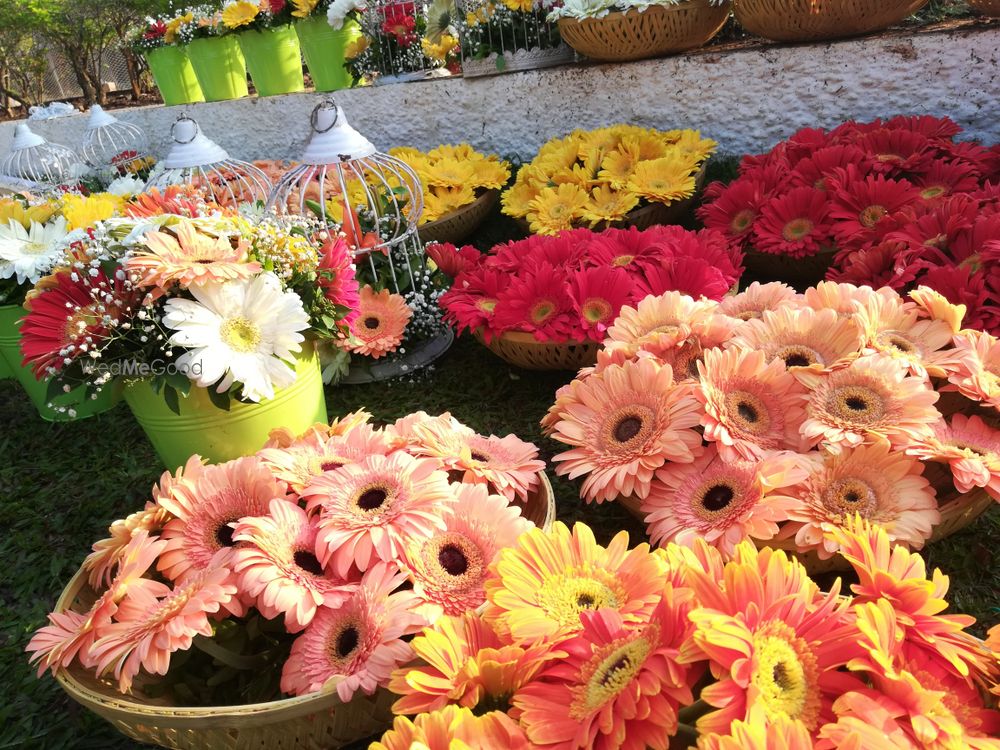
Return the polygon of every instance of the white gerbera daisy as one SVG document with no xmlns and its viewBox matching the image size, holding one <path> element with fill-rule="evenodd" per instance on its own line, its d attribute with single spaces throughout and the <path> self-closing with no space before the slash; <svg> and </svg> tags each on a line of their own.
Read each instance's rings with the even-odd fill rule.
<svg viewBox="0 0 1000 750">
<path fill-rule="evenodd" d="M 263 273 L 251 279 L 207 284 L 188 288 L 195 300 L 175 298 L 165 302 L 164 326 L 176 331 L 168 343 L 189 350 L 177 359 L 177 367 L 199 386 L 208 387 L 215 385 L 217 392 L 225 392 L 236 382 L 242 383 L 242 397 L 256 402 L 274 397 L 275 389 L 289 386 L 295 381 L 295 372 L 286 362 L 292 361 L 294 352 L 300 351 L 304 336 L 299 332 L 309 327 L 309 318 L 297 294 L 282 289 L 278 279 L 273 273 Z"/>
<path fill-rule="evenodd" d="M 45 274 L 49 272 L 62 257 L 63 247 L 60 241 L 67 235 L 66 220 L 61 216 L 45 225 L 33 222 L 27 231 L 20 223 L 13 219 L 9 220 L 6 226 L 0 224 L 0 278 L 10 278 L 16 275 L 18 284 L 35 283 Z"/>
<path fill-rule="evenodd" d="M 107 187 L 105 192 L 118 196 L 131 197 L 143 193 L 145 182 L 132 175 L 123 175 L 113 180 Z"/>
<path fill-rule="evenodd" d="M 356 10 L 365 11 L 367 3 L 366 0 L 333 0 L 328 7 L 327 16 L 328 22 L 330 26 L 337 30 L 341 29 L 349 13 Z"/>
</svg>

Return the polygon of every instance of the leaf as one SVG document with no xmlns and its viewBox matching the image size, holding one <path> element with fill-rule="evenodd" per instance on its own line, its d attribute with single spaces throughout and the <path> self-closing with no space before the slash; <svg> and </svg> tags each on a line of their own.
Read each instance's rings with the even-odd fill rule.
<svg viewBox="0 0 1000 750">
<path fill-rule="evenodd" d="M 226 412 L 230 411 L 231 405 L 231 399 L 228 391 L 223 393 L 218 393 L 214 387 L 209 387 L 207 390 L 210 401 L 215 407 Z"/>
<path fill-rule="evenodd" d="M 496 61 L 496 71 L 500 72 L 504 71 L 506 67 L 506 60 L 505 56 L 501 54 L 497 56 Z"/>
<path fill-rule="evenodd" d="M 167 406 L 171 411 L 179 416 L 180 415 L 179 400 L 177 390 L 169 384 L 164 384 L 163 390 L 162 394 Z"/>
</svg>

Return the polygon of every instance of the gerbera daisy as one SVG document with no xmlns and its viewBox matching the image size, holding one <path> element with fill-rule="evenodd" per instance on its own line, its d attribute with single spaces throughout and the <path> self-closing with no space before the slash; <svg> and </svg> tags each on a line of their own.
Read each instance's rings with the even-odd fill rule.
<svg viewBox="0 0 1000 750">
<path fill-rule="evenodd" d="M 485 256 L 472 246 L 468 245 L 458 248 L 451 243 L 431 242 L 425 248 L 427 254 L 441 272 L 453 279 L 479 265 Z"/>
<path fill-rule="evenodd" d="M 715 229 L 722 232 L 731 242 L 743 244 L 750 235 L 765 198 L 760 183 L 751 178 L 741 177 L 731 183 L 715 200 L 706 203 L 697 210 L 697 214 L 706 228 Z"/>
<path fill-rule="evenodd" d="M 954 335 L 962 329 L 962 322 L 967 309 L 963 304 L 953 304 L 945 297 L 930 287 L 922 286 L 909 292 L 908 296 L 917 307 L 919 314 L 923 317 L 946 323 Z"/>
<path fill-rule="evenodd" d="M 443 311 L 445 320 L 455 326 L 457 332 L 482 329 L 488 341 L 493 330 L 492 319 L 499 300 L 499 295 L 507 286 L 511 278 L 509 274 L 493 268 L 481 267 L 469 272 L 462 273 L 449 290 L 441 296 L 439 303 Z"/>
<path fill-rule="evenodd" d="M 16 278 L 16 284 L 33 284 L 52 269 L 63 257 L 64 250 L 59 242 L 67 235 L 66 220 L 60 216 L 53 221 L 44 225 L 33 221 L 27 229 L 14 219 L 9 219 L 6 226 L 0 224 L 0 279 Z"/>
<path fill-rule="evenodd" d="M 838 283 L 830 281 L 822 281 L 807 289 L 803 296 L 804 305 L 816 310 L 833 309 L 842 317 L 852 317 L 858 312 L 859 306 L 864 304 L 877 295 L 892 300 L 898 299 L 899 295 L 890 288 L 882 288 L 875 290 L 867 286 L 858 286 L 848 283 Z"/>
<path fill-rule="evenodd" d="M 84 561 L 83 568 L 88 571 L 88 582 L 96 591 L 103 585 L 109 585 L 116 570 L 120 566 L 129 544 L 136 534 L 142 532 L 157 534 L 173 516 L 164 508 L 152 502 L 147 502 L 143 510 L 131 514 L 124 519 L 116 520 L 108 529 L 111 537 L 94 543 L 91 552 Z M 169 477 L 169 471 L 164 476 Z"/>
<path fill-rule="evenodd" d="M 837 544 L 827 535 L 831 528 L 842 525 L 856 513 L 884 526 L 892 540 L 920 549 L 940 519 L 934 490 L 922 475 L 923 467 L 921 463 L 891 449 L 887 443 L 846 449 L 839 454 L 818 454 L 805 464 L 809 469 L 808 478 L 783 491 L 800 502 L 787 511 L 788 522 L 782 529 L 781 538 L 794 538 L 798 550 L 815 549 L 821 559 L 827 559 L 837 552 Z"/>
<path fill-rule="evenodd" d="M 755 281 L 740 293 L 723 298 L 719 303 L 718 312 L 731 317 L 746 321 L 761 317 L 764 311 L 773 311 L 786 306 L 797 307 L 798 296 L 794 289 L 780 282 L 771 282 L 763 284 Z"/>
<path fill-rule="evenodd" d="M 572 531 L 563 523 L 557 521 L 550 530 L 533 529 L 521 535 L 516 545 L 502 550 L 491 566 L 486 584 L 487 602 L 484 618 L 503 636 L 519 644 L 534 643 L 545 638 L 550 645 L 579 631 L 581 627 L 580 612 L 609 608 L 618 611 L 628 623 L 647 620 L 663 592 L 662 569 L 645 543 L 629 551 L 627 531 L 618 533 L 606 547 L 598 546 L 591 530 L 583 524 L 575 524 Z"/>
<path fill-rule="evenodd" d="M 691 464 L 669 465 L 658 471 L 650 492 L 641 505 L 651 542 L 664 547 L 669 541 L 691 547 L 696 539 L 703 539 L 729 557 L 738 543 L 748 538 L 767 540 L 778 534 L 778 523 L 784 520 L 795 503 L 782 489 L 804 479 L 806 471 L 800 460 L 792 453 L 775 454 L 759 462 L 726 461 L 712 444 Z"/>
<path fill-rule="evenodd" d="M 204 195 L 189 185 L 170 185 L 162 193 L 156 188 L 152 188 L 135 196 L 124 207 L 124 215 L 134 218 L 149 218 L 166 214 L 176 215 L 191 218 L 206 215 L 219 207 L 207 204 Z"/>
<path fill-rule="evenodd" d="M 733 722 L 726 735 L 712 734 L 699 736 L 696 750 L 813 750 L 813 743 L 810 733 L 802 722 L 782 715 L 767 716 L 766 711 L 758 708 L 750 709 L 747 721 L 737 720 Z"/>
<path fill-rule="evenodd" d="M 626 623 L 620 614 L 612 609 L 581 613 L 582 628 L 578 635 L 559 646 L 568 656 L 547 666 L 536 678 L 516 692 L 511 701 L 530 741 L 541 747 L 590 748 L 597 750 L 666 750 L 678 726 L 678 709 L 693 702 L 692 688 L 700 671 L 678 662 L 679 649 L 692 629 L 687 617 L 693 604 L 688 589 L 676 591 L 667 583 L 662 598 L 647 624 Z"/>
<path fill-rule="evenodd" d="M 401 667 L 394 672 L 388 688 L 401 697 L 392 707 L 396 714 L 415 714 L 440 709 L 451 703 L 481 712 L 488 707 L 507 712 L 509 699 L 521 687 L 532 679 L 550 660 L 565 657 L 564 653 L 543 642 L 525 647 L 513 645 L 498 636 L 479 614 L 467 612 L 459 616 L 443 616 L 411 641 L 415 657 L 421 661 L 417 665 Z"/>
<path fill-rule="evenodd" d="M 611 350 L 625 348 L 630 355 L 642 350 L 648 351 L 658 356 L 678 346 L 693 335 L 702 336 L 726 322 L 715 315 L 719 304 L 708 299 L 696 300 L 679 292 L 671 291 L 656 297 L 646 297 L 634 307 L 626 306 L 622 308 L 618 318 L 608 330 L 604 348 Z M 724 332 L 719 334 L 725 341 L 728 336 Z M 735 326 L 725 326 L 730 332 Z"/>
<path fill-rule="evenodd" d="M 91 652 L 99 674 L 112 670 L 121 692 L 129 693 L 134 677 L 143 669 L 151 675 L 165 675 L 169 667 L 170 653 L 189 649 L 196 635 L 211 636 L 213 631 L 209 616 L 217 612 L 236 595 L 237 587 L 229 583 L 231 571 L 217 565 L 196 573 L 161 598 L 156 597 L 145 587 L 132 587 L 118 607 L 115 622 L 107 626 L 94 644 Z"/>
<path fill-rule="evenodd" d="M 309 327 L 309 316 L 304 309 L 300 297 L 295 292 L 282 290 L 279 280 L 271 273 L 264 273 L 250 280 L 240 279 L 221 284 L 196 285 L 189 288 L 194 300 L 172 296 L 164 305 L 163 325 L 174 331 L 168 342 L 186 350 L 176 361 L 178 371 L 187 373 L 197 385 L 225 393 L 237 382 L 242 385 L 241 397 L 257 402 L 275 397 L 275 389 L 289 386 L 295 381 L 295 372 L 289 365 L 304 340 L 302 331 Z"/>
<path fill-rule="evenodd" d="M 566 290 L 566 271 L 543 261 L 530 271 L 512 279 L 503 291 L 498 294 L 498 299 L 493 315 L 493 325 L 496 330 L 514 330 L 530 332 L 540 341 L 566 341 L 575 333 L 577 316 L 573 309 L 573 302 Z"/>
<path fill-rule="evenodd" d="M 350 351 L 377 359 L 396 350 L 402 341 L 413 312 L 400 295 L 391 293 L 387 288 L 377 292 L 370 286 L 361 287 L 358 315 L 351 323 L 352 340 L 349 344 Z"/>
<path fill-rule="evenodd" d="M 230 566 L 233 549 L 237 544 L 233 536 L 236 522 L 245 517 L 266 515 L 272 499 L 285 497 L 285 485 L 278 481 L 257 457 L 244 457 L 219 465 L 200 466 L 189 461 L 183 473 L 176 476 L 166 488 L 162 484 L 154 493 L 155 502 L 174 516 L 163 529 L 162 538 L 168 541 L 168 546 L 160 557 L 157 568 L 170 580 L 181 583 L 192 575 L 218 565 Z"/>
<path fill-rule="evenodd" d="M 694 194 L 696 187 L 695 177 L 690 160 L 673 156 L 639 162 L 635 167 L 626 184 L 626 190 L 649 201 L 668 204 L 688 198 Z"/>
<path fill-rule="evenodd" d="M 810 446 L 822 445 L 834 454 L 847 447 L 886 441 L 899 448 L 931 435 L 934 424 L 941 418 L 934 406 L 939 396 L 923 379 L 908 375 L 906 369 L 894 359 L 879 354 L 858 358 L 847 367 L 828 373 L 819 374 L 806 371 L 796 371 L 795 376 L 810 389 L 806 409 L 806 418 L 801 427 L 801 433 Z"/>
<path fill-rule="evenodd" d="M 238 577 L 239 589 L 255 599 L 255 606 L 265 618 L 272 619 L 284 614 L 284 625 L 289 632 L 299 632 L 309 624 L 320 607 L 339 608 L 354 589 L 326 574 L 315 555 L 315 541 L 318 529 L 297 504 L 276 499 L 272 500 L 266 516 L 242 518 L 233 533 L 234 541 L 247 543 L 233 551 L 231 564 Z"/>
<path fill-rule="evenodd" d="M 658 265 L 645 268 L 641 277 L 637 280 L 635 297 L 650 295 L 658 296 L 668 291 L 678 291 L 695 299 L 704 297 L 710 299 L 719 300 L 729 292 L 732 284 L 723 272 L 707 259 L 699 257 L 676 257 L 665 259 Z"/>
<path fill-rule="evenodd" d="M 639 204 L 639 197 L 626 190 L 616 190 L 608 185 L 599 185 L 591 190 L 589 200 L 582 208 L 580 212 L 580 218 L 592 227 L 620 221 Z"/>
<path fill-rule="evenodd" d="M 587 266 L 601 266 L 622 269 L 639 276 L 647 266 L 659 264 L 665 252 L 653 239 L 652 229 L 641 231 L 634 226 L 623 229 L 610 228 L 598 233 L 590 233 L 586 239 L 584 256 L 579 260 Z"/>
<path fill-rule="evenodd" d="M 418 611 L 433 623 L 441 614 L 454 615 L 477 608 L 485 601 L 484 584 L 488 567 L 500 549 L 513 545 L 522 533 L 534 527 L 531 522 L 521 517 L 519 509 L 499 495 L 490 495 L 483 485 L 455 485 L 456 500 L 444 517 L 445 528 L 426 539 L 413 539 L 406 542 L 401 555 L 401 566 L 408 572 L 413 583 L 413 590 L 422 603 Z"/>
<path fill-rule="evenodd" d="M 435 711 L 418 715 L 413 720 L 399 715 L 393 723 L 393 728 L 385 733 L 379 742 L 372 743 L 369 750 L 457 750 L 467 748 L 503 748 L 507 750 L 529 750 L 530 746 L 521 728 L 502 711 L 492 711 L 477 717 L 470 709 L 453 705 L 448 705 Z"/>
<path fill-rule="evenodd" d="M 388 564 L 378 563 L 365 574 L 359 586 L 346 602 L 337 609 L 320 608 L 310 623 L 292 645 L 290 654 L 283 667 L 280 688 L 285 693 L 299 696 L 335 686 L 338 696 L 346 704 L 358 690 L 371 696 L 378 687 L 387 685 L 392 671 L 412 658 L 412 648 L 402 638 L 420 631 L 426 622 L 413 611 L 414 596 L 410 591 L 398 591 L 406 577 Z"/>
<path fill-rule="evenodd" d="M 775 358 L 768 363 L 764 352 L 733 349 L 707 351 L 698 366 L 700 384 L 694 394 L 705 409 L 701 417 L 705 439 L 717 442 L 720 453 L 726 459 L 758 460 L 769 452 L 786 449 L 799 450 L 801 446 L 800 427 L 805 417 L 803 406 L 805 395 L 804 389 L 787 369 L 783 360 Z"/>
<path fill-rule="evenodd" d="M 593 267 L 571 272 L 568 278 L 568 291 L 574 307 L 579 317 L 578 322 L 581 338 L 598 341 L 604 338 L 605 332 L 616 320 L 622 307 L 632 299 L 633 282 L 628 273 L 621 268 Z"/>
<path fill-rule="evenodd" d="M 427 538 L 446 527 L 441 514 L 454 500 L 446 475 L 434 460 L 415 458 L 400 451 L 386 456 L 373 455 L 317 477 L 302 493 L 310 512 L 318 511 L 320 516 L 316 550 L 322 566 L 331 568 L 338 576 L 345 577 L 353 565 L 365 571 L 378 560 L 390 562 L 397 558 L 408 540 Z"/>
<path fill-rule="evenodd" d="M 917 201 L 921 195 L 907 180 L 888 180 L 882 175 L 863 176 L 854 168 L 850 166 L 842 173 L 842 178 L 832 180 L 830 215 L 834 235 L 841 244 L 853 243 L 858 245 L 879 240 L 890 222 L 882 222 L 888 216 Z"/>
<path fill-rule="evenodd" d="M 856 319 L 862 327 L 865 339 L 864 354 L 878 353 L 903 363 L 912 375 L 942 377 L 946 374 L 944 365 L 953 357 L 952 353 L 940 351 L 952 343 L 952 326 L 943 321 L 920 319 L 916 311 L 907 308 L 902 300 L 875 295 L 859 307 Z"/>
<path fill-rule="evenodd" d="M 928 138 L 920 133 L 904 130 L 880 128 L 864 135 L 857 144 L 874 158 L 873 171 L 893 176 L 905 173 L 919 173 L 929 164 L 933 157 L 933 152 Z"/>
<path fill-rule="evenodd" d="M 948 380 L 963 395 L 975 401 L 980 401 L 1000 410 L 1000 340 L 984 331 L 964 330 L 954 337 L 953 361 L 948 364 Z"/>
<path fill-rule="evenodd" d="M 870 159 L 863 150 L 852 144 L 835 144 L 822 146 L 813 151 L 806 157 L 796 162 L 790 176 L 790 185 L 807 186 L 826 191 L 830 188 L 830 177 L 853 165 L 861 175 L 869 172 Z"/>
<path fill-rule="evenodd" d="M 448 434 L 457 433 L 467 437 L 475 434 L 470 428 L 460 422 L 448 412 L 436 416 L 432 416 L 421 410 L 410 414 L 398 419 L 394 422 L 385 426 L 384 431 L 385 438 L 393 449 L 402 449 L 410 452 L 417 447 L 422 445 L 426 437 L 421 428 L 433 426 L 433 433 Z"/>
<path fill-rule="evenodd" d="M 833 718 L 831 703 L 843 692 L 863 685 L 857 678 L 839 671 L 860 649 L 855 646 L 858 635 L 848 600 L 840 597 L 837 583 L 828 594 L 821 594 L 799 561 L 790 560 L 783 551 L 766 548 L 758 551 L 747 541 L 737 547 L 734 558 L 725 567 L 722 581 L 691 568 L 688 575 L 700 606 L 688 615 L 696 628 L 682 650 L 683 661 L 698 661 L 707 658 L 716 681 L 701 692 L 701 700 L 718 709 L 699 718 L 697 725 L 700 734 L 726 734 L 734 720 L 746 720 L 756 707 L 766 718 L 779 717 L 801 721 L 811 733 Z"/>
<path fill-rule="evenodd" d="M 671 368 L 649 359 L 640 359 L 620 365 L 613 365 L 583 381 L 567 395 L 561 419 L 553 427 L 553 438 L 574 447 L 554 457 L 559 475 L 567 475 L 572 479 L 586 474 L 580 493 L 589 501 L 612 500 L 621 495 L 647 496 L 654 471 L 668 461 L 686 463 L 693 461 L 701 446 L 701 436 L 694 430 L 700 419 L 698 404 L 687 387 L 674 385 Z"/>
<path fill-rule="evenodd" d="M 987 424 L 983 419 L 976 415 L 968 416 L 956 412 L 947 423 L 943 420 L 934 425 L 933 436 L 916 441 L 906 448 L 907 453 L 925 461 L 948 462 L 954 483 L 959 492 L 966 493 L 977 487 L 984 487 L 989 495 L 1000 502 L 1000 431 Z"/>
<path fill-rule="evenodd" d="M 914 176 L 913 181 L 918 191 L 919 197 L 925 201 L 941 201 L 952 195 L 975 191 L 979 186 L 979 181 L 966 165 L 958 163 L 949 163 L 942 160 L 935 160 L 930 164 L 929 168 L 925 173 Z"/>
<path fill-rule="evenodd" d="M 529 201 L 526 217 L 532 232 L 541 235 L 553 235 L 572 228 L 574 222 L 582 218 L 585 209 L 589 202 L 589 194 L 586 189 L 575 183 L 564 183 L 551 187 L 544 187 L 539 190 L 536 196 Z"/>
<path fill-rule="evenodd" d="M 782 196 L 772 198 L 762 207 L 760 216 L 754 225 L 753 245 L 758 251 L 798 258 L 812 256 L 831 245 L 831 234 L 829 222 L 827 195 L 822 191 L 808 187 L 792 188 Z"/>
<path fill-rule="evenodd" d="M 847 364 L 858 356 L 863 341 L 859 324 L 853 318 L 840 318 L 835 311 L 786 306 L 773 311 L 764 311 L 762 318 L 750 320 L 740 327 L 727 345 L 747 350 L 762 352 L 767 361 L 778 359 L 784 362 L 787 368 L 806 368 L 816 371 L 830 370 Z"/>
<path fill-rule="evenodd" d="M 352 252 L 346 240 L 341 235 L 332 235 L 318 248 L 319 262 L 317 270 L 317 278 L 327 300 L 334 305 L 348 310 L 342 319 L 350 324 L 357 318 L 360 303 L 359 286 L 356 278 Z"/>
</svg>

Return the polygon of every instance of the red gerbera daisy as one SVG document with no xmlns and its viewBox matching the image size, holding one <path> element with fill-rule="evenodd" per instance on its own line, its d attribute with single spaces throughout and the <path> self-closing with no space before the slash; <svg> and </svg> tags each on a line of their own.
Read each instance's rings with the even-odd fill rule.
<svg viewBox="0 0 1000 750">
<path fill-rule="evenodd" d="M 767 198 L 760 183 L 751 177 L 741 177 L 728 185 L 713 201 L 706 203 L 696 212 L 706 228 L 713 229 L 722 232 L 732 244 L 743 245 L 749 238 L 761 209 Z"/>
<path fill-rule="evenodd" d="M 917 132 L 895 129 L 880 129 L 864 135 L 858 144 L 875 159 L 872 168 L 873 172 L 894 176 L 906 173 L 919 173 L 929 165 L 934 155 L 930 140 L 925 136 Z"/>
<path fill-rule="evenodd" d="M 604 333 L 618 316 L 622 306 L 631 301 L 633 285 L 628 273 L 621 268 L 611 267 L 593 267 L 569 273 L 568 290 L 573 305 L 579 316 L 578 323 L 580 338 L 599 341 L 604 338 Z"/>
<path fill-rule="evenodd" d="M 482 329 L 488 340 L 491 333 L 497 332 L 492 323 L 494 313 L 501 293 L 509 283 L 510 277 L 507 273 L 493 268 L 482 267 L 460 274 L 449 291 L 440 298 L 440 305 L 444 311 L 444 319 L 455 326 L 457 331 Z"/>
<path fill-rule="evenodd" d="M 718 268 L 702 258 L 671 258 L 662 262 L 659 266 L 649 267 L 638 280 L 639 299 L 650 295 L 659 296 L 668 291 L 678 291 L 695 299 L 704 298 L 720 301 L 729 291 L 733 284 Z"/>
<path fill-rule="evenodd" d="M 827 190 L 829 177 L 837 171 L 853 165 L 862 174 L 867 173 L 870 167 L 870 160 L 863 150 L 852 144 L 837 144 L 818 149 L 795 165 L 790 178 L 794 186 L 807 186 L 822 190 Z"/>
<path fill-rule="evenodd" d="M 924 174 L 915 177 L 913 181 L 919 190 L 920 197 L 927 201 L 938 201 L 958 193 L 972 192 L 978 188 L 978 181 L 975 175 L 964 165 L 939 160 L 935 160 Z"/>
<path fill-rule="evenodd" d="M 884 127 L 889 130 L 903 130 L 917 133 L 931 139 L 940 140 L 951 139 L 961 133 L 961 127 L 948 117 L 935 117 L 931 115 L 898 115 L 885 122 Z"/>
<path fill-rule="evenodd" d="M 357 318 L 360 304 L 359 287 L 355 274 L 353 259 L 348 243 L 340 235 L 329 237 L 319 248 L 318 280 L 326 298 L 332 303 L 348 310 L 343 320 L 349 324 Z"/>
<path fill-rule="evenodd" d="M 887 216 L 916 201 L 920 193 L 906 180 L 887 180 L 883 175 L 871 175 L 864 177 L 855 169 L 849 167 L 830 182 L 832 190 L 830 213 L 833 233 L 841 243 L 863 244 L 881 239 L 880 227 L 884 229 L 887 224 L 882 220 Z"/>
<path fill-rule="evenodd" d="M 460 274 L 473 268 L 481 262 L 483 255 L 474 247 L 470 245 L 464 246 L 460 249 L 451 243 L 431 242 L 425 248 L 427 256 L 431 259 L 441 272 L 454 279 Z"/>
<path fill-rule="evenodd" d="M 755 226 L 753 243 L 756 249 L 764 252 L 800 258 L 814 255 L 830 244 L 831 236 L 826 193 L 814 188 L 794 188 L 783 195 L 772 199 L 766 203 Z"/>
<path fill-rule="evenodd" d="M 572 300 L 566 290 L 566 275 L 564 270 L 543 262 L 535 267 L 533 271 L 512 279 L 507 288 L 500 293 L 494 315 L 494 327 L 499 330 L 519 330 L 533 333 L 539 341 L 566 341 L 573 335 L 575 316 Z"/>
<path fill-rule="evenodd" d="M 586 246 L 586 265 L 607 266 L 624 269 L 630 272 L 640 272 L 644 266 L 659 263 L 662 257 L 660 249 L 657 245 L 658 234 L 654 232 L 658 227 L 642 231 L 634 227 L 623 229 L 608 229 L 598 234 L 593 234 Z"/>
</svg>

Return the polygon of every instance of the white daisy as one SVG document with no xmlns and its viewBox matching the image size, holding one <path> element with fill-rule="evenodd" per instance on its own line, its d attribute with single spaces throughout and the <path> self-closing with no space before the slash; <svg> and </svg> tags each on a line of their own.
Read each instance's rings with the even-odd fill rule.
<svg viewBox="0 0 1000 750">
<path fill-rule="evenodd" d="M 273 273 L 264 273 L 250 280 L 237 280 L 188 288 L 195 300 L 172 298 L 165 303 L 163 325 L 175 331 L 168 343 L 188 350 L 177 360 L 177 367 L 199 386 L 208 387 L 215 385 L 217 392 L 225 392 L 236 382 L 242 383 L 242 397 L 257 402 L 274 397 L 275 389 L 289 386 L 295 381 L 295 372 L 286 362 L 292 362 L 294 352 L 300 351 L 304 336 L 299 332 L 309 327 L 309 318 L 297 294 L 282 289 L 278 279 Z"/>
<path fill-rule="evenodd" d="M 51 270 L 58 261 L 62 259 L 63 253 L 61 241 L 67 234 L 65 219 L 61 216 L 51 222 L 43 225 L 33 221 L 28 231 L 18 222 L 10 218 L 6 226 L 0 225 L 0 278 L 10 278 L 16 275 L 18 284 L 34 283 Z"/>
<path fill-rule="evenodd" d="M 143 193 L 145 182 L 132 175 L 123 175 L 113 180 L 107 187 L 105 192 L 118 196 L 131 197 Z"/>
<path fill-rule="evenodd" d="M 337 30 L 341 29 L 349 13 L 356 10 L 363 11 L 366 9 L 366 0 L 333 0 L 328 7 L 327 16 L 328 22 L 330 26 Z"/>
</svg>

